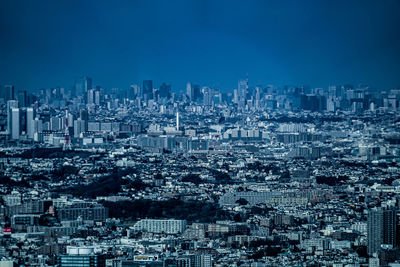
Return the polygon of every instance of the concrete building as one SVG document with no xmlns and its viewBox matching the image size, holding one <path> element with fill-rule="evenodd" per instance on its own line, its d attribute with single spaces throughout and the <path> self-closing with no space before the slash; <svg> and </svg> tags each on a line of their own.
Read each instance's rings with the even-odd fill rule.
<svg viewBox="0 0 400 267">
<path fill-rule="evenodd" d="M 135 224 L 134 229 L 136 231 L 148 232 L 153 233 L 157 233 L 174 234 L 183 233 L 186 228 L 186 220 L 182 220 L 166 219 L 167 220 L 160 219 L 162 220 L 156 219 L 144 219 L 139 221 Z"/>
</svg>

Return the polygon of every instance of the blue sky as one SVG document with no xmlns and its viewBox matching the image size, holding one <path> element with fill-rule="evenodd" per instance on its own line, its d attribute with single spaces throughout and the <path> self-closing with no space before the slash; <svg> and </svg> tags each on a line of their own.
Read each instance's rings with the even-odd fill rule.
<svg viewBox="0 0 400 267">
<path fill-rule="evenodd" d="M 145 79 L 152 79 L 157 87 L 163 82 L 171 83 L 174 90 L 184 89 L 187 80 L 229 91 L 237 86 L 237 80 L 248 75 L 250 84 L 307 85 L 314 87 L 325 87 L 330 84 L 361 83 L 383 90 L 400 87 L 400 1 L 395 0 L 375 1 L 328 0 L 226 1 L 210 0 L 196 1 L 155 0 L 131 1 L 29 1 L 1 0 L 0 8 L 0 84 L 15 84 L 18 89 L 34 89 L 59 86 L 70 87 L 76 78 L 85 75 L 92 77 L 95 84 L 109 88 L 113 87 L 126 88 Z"/>
</svg>

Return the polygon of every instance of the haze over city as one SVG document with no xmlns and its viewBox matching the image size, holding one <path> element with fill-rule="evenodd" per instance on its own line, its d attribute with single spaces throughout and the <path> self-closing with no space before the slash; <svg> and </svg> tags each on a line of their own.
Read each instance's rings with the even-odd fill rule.
<svg viewBox="0 0 400 267">
<path fill-rule="evenodd" d="M 148 79 L 154 80 L 158 87 L 163 81 L 171 84 L 174 91 L 184 90 L 187 81 L 192 81 L 228 92 L 236 88 L 237 80 L 249 75 L 252 85 L 303 85 L 317 87 L 325 87 L 336 84 L 364 84 L 380 90 L 393 89 L 400 85 L 400 49 L 400 2 L 395 0 L 381 1 L 313 1 L 202 1 L 121 1 L 117 4 L 107 1 L 2 1 L 0 5 L 0 84 L 13 84 L 20 89 L 29 90 L 50 87 L 70 87 L 79 76 L 92 76 L 98 85 L 108 88 L 127 88 L 132 84 Z"/>
</svg>

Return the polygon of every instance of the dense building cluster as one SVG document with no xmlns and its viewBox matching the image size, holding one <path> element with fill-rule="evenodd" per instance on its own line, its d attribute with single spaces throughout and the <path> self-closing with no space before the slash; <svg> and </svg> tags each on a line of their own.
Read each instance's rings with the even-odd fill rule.
<svg viewBox="0 0 400 267">
<path fill-rule="evenodd" d="M 331 86 L 325 88 L 262 86 L 249 86 L 248 79 L 240 80 L 233 93 L 222 93 L 218 89 L 190 83 L 180 92 L 173 91 L 171 85 L 162 83 L 157 89 L 151 80 L 145 80 L 142 85 L 133 85 L 128 89 L 108 89 L 93 85 L 91 78 L 81 77 L 72 88 L 48 88 L 35 93 L 16 91 L 13 86 L 2 86 L 0 98 L 0 222 L 3 230 L 0 236 L 0 266 L 252 266 L 400 266 L 400 90 L 377 92 L 365 86 Z"/>
</svg>

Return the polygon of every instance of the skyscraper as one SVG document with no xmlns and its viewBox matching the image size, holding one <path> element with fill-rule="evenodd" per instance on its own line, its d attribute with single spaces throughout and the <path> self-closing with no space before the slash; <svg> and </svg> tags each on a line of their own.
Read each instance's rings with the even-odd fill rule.
<svg viewBox="0 0 400 267">
<path fill-rule="evenodd" d="M 25 90 L 21 90 L 23 91 L 18 91 L 18 98 L 19 106 L 22 107 L 26 107 L 27 103 L 27 91 Z"/>
<path fill-rule="evenodd" d="M 7 101 L 7 131 L 10 136 L 12 133 L 12 108 L 18 108 L 18 101 L 14 100 L 11 100 Z"/>
<path fill-rule="evenodd" d="M 170 84 L 162 83 L 162 85 L 160 87 L 159 92 L 160 98 L 169 98 L 170 96 L 171 90 L 171 86 Z"/>
<path fill-rule="evenodd" d="M 131 84 L 128 94 L 128 98 L 130 99 L 134 99 L 141 96 L 141 92 L 140 88 L 141 89 L 139 85 L 135 84 L 133 84 L 132 86 Z"/>
<path fill-rule="evenodd" d="M 194 100 L 192 101 L 196 101 L 201 98 L 202 95 L 201 94 L 200 86 L 196 84 L 192 84 L 191 87 L 192 85 L 192 89 L 194 96 Z"/>
<path fill-rule="evenodd" d="M 83 76 L 78 79 L 75 84 L 75 95 L 78 96 L 84 96 L 86 92 L 90 89 L 92 89 L 92 79 L 89 77 Z"/>
<path fill-rule="evenodd" d="M 213 105 L 213 98 L 215 94 L 215 91 L 211 88 L 207 87 L 203 87 L 202 92 L 203 90 L 203 105 L 209 107 Z"/>
<path fill-rule="evenodd" d="M 4 88 L 5 86 L 6 98 L 8 100 L 16 100 L 15 87 L 12 85 L 5 85 Z"/>
<path fill-rule="evenodd" d="M 43 132 L 43 121 L 36 117 L 34 121 L 34 141 L 38 141 L 38 134 L 42 132 Z"/>
<path fill-rule="evenodd" d="M 367 251 L 369 255 L 378 252 L 382 244 L 383 245 L 387 245 L 396 246 L 396 210 L 389 210 L 377 209 L 375 210 L 371 210 L 368 212 L 367 227 L 368 246 Z"/>
<path fill-rule="evenodd" d="M 20 136 L 20 109 L 18 108 L 11 108 L 11 139 L 18 140 Z"/>
<path fill-rule="evenodd" d="M 84 129 L 86 129 L 83 131 L 87 131 L 88 130 L 88 126 L 89 116 L 88 110 L 84 109 L 82 109 L 81 111 L 80 109 L 80 114 L 79 118 L 83 121 L 84 121 L 84 125 L 85 125 Z"/>
<path fill-rule="evenodd" d="M 190 100 L 191 101 L 195 100 L 194 99 L 194 91 L 192 87 L 192 85 L 189 81 L 186 85 L 186 93 Z"/>
<path fill-rule="evenodd" d="M 244 79 L 246 80 L 239 80 L 238 84 L 238 88 L 237 92 L 238 96 L 238 102 L 239 108 L 244 108 L 246 104 L 248 89 L 248 78 Z"/>
<path fill-rule="evenodd" d="M 93 89 L 89 89 L 87 92 L 87 104 L 94 104 L 95 94 L 95 90 Z"/>
<path fill-rule="evenodd" d="M 27 120 L 26 125 L 27 130 L 27 134 L 28 138 L 33 139 L 34 137 L 35 128 L 34 124 L 35 118 L 35 113 L 33 108 L 28 108 L 26 109 L 27 117 L 26 115 Z"/>
<path fill-rule="evenodd" d="M 146 100 L 153 99 L 153 85 L 152 80 L 144 80 L 143 83 L 142 91 L 144 100 Z"/>
</svg>

